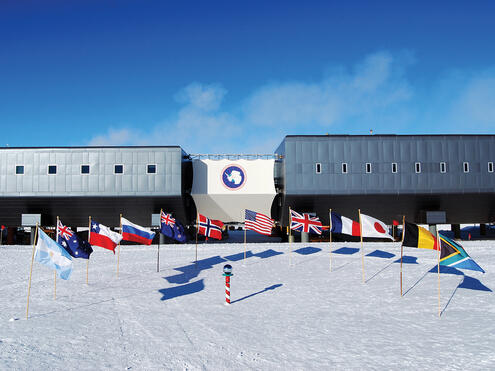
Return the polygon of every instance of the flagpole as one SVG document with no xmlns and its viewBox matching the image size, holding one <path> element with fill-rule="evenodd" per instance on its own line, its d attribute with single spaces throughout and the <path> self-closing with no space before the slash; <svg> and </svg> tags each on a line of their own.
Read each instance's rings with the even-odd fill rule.
<svg viewBox="0 0 495 371">
<path fill-rule="evenodd" d="M 247 247 L 246 230 L 246 226 L 245 222 L 246 218 L 246 210 L 245 208 L 244 215 L 244 262 L 245 264 L 246 254 Z"/>
<path fill-rule="evenodd" d="M 441 242 L 439 241 L 438 224 L 437 227 L 436 233 L 437 241 L 438 255 L 437 253 L 438 261 L 437 265 L 438 279 L 438 313 L 439 319 L 441 315 L 440 302 L 440 258 L 441 246 Z"/>
<path fill-rule="evenodd" d="M 364 256 L 363 245 L 362 226 L 361 216 L 360 209 L 358 209 L 359 218 L 360 230 L 361 251 L 362 269 L 362 282 L 365 283 L 365 279 L 364 262 Z"/>
<path fill-rule="evenodd" d="M 36 227 L 34 239 L 33 243 L 33 247 L 31 263 L 29 279 L 28 290 L 27 302 L 26 315 L 26 319 L 28 319 L 29 304 L 30 292 L 31 285 L 32 271 L 34 259 L 35 249 L 36 244 L 36 240 L 38 233 L 38 223 L 36 223 Z"/>
<path fill-rule="evenodd" d="M 403 295 L 403 284 L 402 286 L 403 276 L 402 266 L 403 264 L 403 244 L 405 232 L 405 215 L 403 215 L 403 225 L 402 234 L 401 249 L 400 268 L 400 286 L 401 298 Z"/>
<path fill-rule="evenodd" d="M 87 260 L 86 275 L 86 283 L 88 286 L 89 282 L 88 284 L 89 278 L 88 280 L 89 274 L 89 255 Z M 91 222 L 91 216 L 89 216 L 88 234 L 88 244 L 90 244 L 90 240 Z"/>
<path fill-rule="evenodd" d="M 56 232 L 56 238 L 55 240 L 58 244 L 58 239 L 59 233 L 58 229 L 59 221 L 59 216 L 57 215 Z M 54 300 L 56 300 L 56 280 L 57 276 L 56 273 L 56 269 L 54 272 Z"/>
<path fill-rule="evenodd" d="M 118 252 L 117 269 L 117 279 L 119 275 L 119 270 L 120 254 L 120 242 L 119 240 L 118 247 Z M 122 236 L 122 223 L 121 218 L 122 220 L 122 214 L 120 214 L 120 232 Z"/>
<path fill-rule="evenodd" d="M 329 212 L 329 248 L 330 266 L 330 273 L 332 270 L 332 227 L 331 210 L 332 210 L 330 207 Z"/>
<path fill-rule="evenodd" d="M 291 229 L 291 208 L 289 205 L 289 227 L 288 225 L 289 231 L 289 266 L 291 265 L 292 247 Z"/>
<path fill-rule="evenodd" d="M 159 266 L 160 250 L 160 244 L 161 236 L 159 236 L 159 242 L 157 252 L 157 272 L 161 271 L 160 270 Z M 161 227 L 161 216 L 163 211 L 163 209 L 160 209 L 160 226 Z M 160 229 L 160 232 L 158 233 L 161 233 L 161 228 Z"/>
<path fill-rule="evenodd" d="M 196 244 L 195 253 L 196 255 L 195 262 L 197 265 L 197 257 L 198 253 L 197 255 L 198 243 L 198 233 L 199 231 L 198 226 L 198 222 L 199 216 L 197 211 L 196 226 Z"/>
</svg>

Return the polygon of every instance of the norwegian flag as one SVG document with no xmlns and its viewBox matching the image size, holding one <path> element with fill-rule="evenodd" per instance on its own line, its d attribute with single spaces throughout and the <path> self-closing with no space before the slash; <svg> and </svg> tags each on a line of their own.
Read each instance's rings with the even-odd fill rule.
<svg viewBox="0 0 495 371">
<path fill-rule="evenodd" d="M 312 232 L 318 234 L 322 234 L 322 223 L 320 222 L 318 217 L 313 217 L 306 213 L 302 214 L 302 215 L 298 213 L 293 210 L 290 210 L 291 222 L 291 229 L 299 231 L 309 233 L 307 232 Z"/>
<path fill-rule="evenodd" d="M 223 222 L 216 220 L 211 220 L 203 215 L 199 214 L 198 223 L 198 233 L 207 237 L 211 237 L 220 240 L 222 239 L 222 232 Z"/>
</svg>

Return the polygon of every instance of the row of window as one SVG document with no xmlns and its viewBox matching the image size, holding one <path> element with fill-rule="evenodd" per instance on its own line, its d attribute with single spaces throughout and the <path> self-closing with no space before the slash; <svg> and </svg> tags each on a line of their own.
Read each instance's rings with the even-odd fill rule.
<svg viewBox="0 0 495 371">
<path fill-rule="evenodd" d="M 146 167 L 146 174 L 155 174 L 157 171 L 157 164 L 147 164 Z M 124 174 L 124 164 L 114 164 L 114 174 Z M 47 174 L 52 175 L 57 173 L 57 165 L 47 165 Z M 17 175 L 21 175 L 25 173 L 24 165 L 16 165 L 15 172 Z M 81 165 L 80 172 L 82 174 L 90 174 L 90 165 Z"/>
<path fill-rule="evenodd" d="M 447 162 L 439 162 L 439 173 L 447 173 Z M 344 174 L 348 173 L 348 163 L 341 163 L 341 172 Z M 421 173 L 421 162 L 415 162 L 414 167 L 415 173 Z M 469 162 L 463 162 L 463 173 L 469 173 L 470 169 Z M 372 163 L 365 163 L 365 173 L 372 173 Z M 398 173 L 398 163 L 391 163 L 391 173 Z M 489 173 L 494 173 L 494 162 L 488 162 L 488 167 L 487 169 Z M 316 163 L 315 169 L 317 174 L 321 174 L 322 170 L 321 163 Z"/>
</svg>

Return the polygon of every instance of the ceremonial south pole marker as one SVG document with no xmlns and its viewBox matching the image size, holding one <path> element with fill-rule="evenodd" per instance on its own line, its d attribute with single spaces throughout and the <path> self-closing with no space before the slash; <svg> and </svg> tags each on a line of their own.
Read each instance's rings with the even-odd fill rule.
<svg viewBox="0 0 495 371">
<path fill-rule="evenodd" d="M 230 264 L 226 264 L 223 268 L 223 272 L 224 272 L 223 276 L 225 276 L 225 292 L 226 298 L 225 305 L 230 305 L 230 277 L 233 276 L 232 271 L 232 267 Z"/>
</svg>

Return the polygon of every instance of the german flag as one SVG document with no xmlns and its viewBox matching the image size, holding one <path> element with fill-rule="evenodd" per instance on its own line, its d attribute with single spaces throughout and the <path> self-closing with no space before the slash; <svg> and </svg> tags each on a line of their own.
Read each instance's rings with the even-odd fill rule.
<svg viewBox="0 0 495 371">
<path fill-rule="evenodd" d="M 418 248 L 438 250 L 438 246 L 436 238 L 434 235 L 424 228 L 412 223 L 405 222 L 405 229 L 404 233 L 403 246 Z"/>
</svg>

